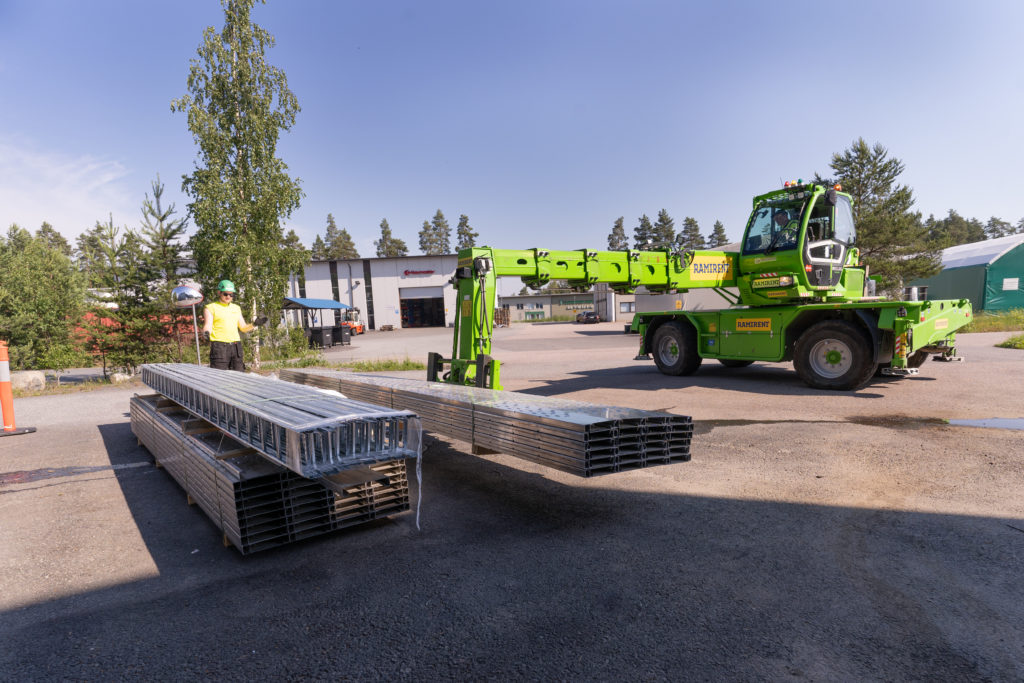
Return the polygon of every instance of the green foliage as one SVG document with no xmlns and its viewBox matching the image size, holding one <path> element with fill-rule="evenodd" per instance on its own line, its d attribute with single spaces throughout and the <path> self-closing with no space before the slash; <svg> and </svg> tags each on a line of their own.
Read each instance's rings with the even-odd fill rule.
<svg viewBox="0 0 1024 683">
<path fill-rule="evenodd" d="M 712 249 L 728 244 L 728 237 L 725 231 L 724 226 L 720 220 L 716 220 L 714 224 L 712 233 L 709 236 L 707 240 L 707 248 Z"/>
<path fill-rule="evenodd" d="M 180 241 L 184 235 L 187 227 L 187 222 L 184 218 L 176 219 L 171 218 L 176 212 L 173 202 L 167 209 L 163 208 L 161 200 L 165 187 L 158 176 L 151 184 L 153 199 L 146 195 L 142 207 L 143 222 L 140 232 L 141 241 L 148 250 L 152 266 L 162 278 L 168 291 L 178 284 L 179 272 L 184 261 L 182 255 L 183 245 Z"/>
<path fill-rule="evenodd" d="M 85 264 L 85 274 L 96 295 L 84 321 L 82 340 L 86 349 L 101 359 L 105 372 L 110 369 L 134 373 L 142 363 L 173 360 L 170 329 L 177 315 L 170 310 L 168 295 L 164 288 L 152 286 L 162 280 L 162 274 L 154 259 L 137 233 L 127 228 L 123 235 L 110 218 L 107 223 L 98 223 L 92 230 L 80 237 L 80 262 Z"/>
<path fill-rule="evenodd" d="M 628 239 L 625 233 L 624 226 L 624 217 L 621 216 L 614 222 L 612 230 L 608 237 L 608 249 L 611 251 L 629 251 L 629 246 Z"/>
<path fill-rule="evenodd" d="M 676 238 L 674 221 L 665 209 L 659 211 L 657 219 L 654 225 L 652 234 L 654 245 L 661 248 L 667 248 L 675 242 Z"/>
<path fill-rule="evenodd" d="M 467 214 L 461 214 L 459 218 L 459 222 L 457 226 L 456 233 L 457 240 L 456 251 L 476 246 L 476 239 L 479 235 L 469 224 L 469 220 Z"/>
<path fill-rule="evenodd" d="M 351 259 L 358 259 L 359 255 L 352 238 L 346 229 L 338 229 L 332 214 L 328 214 L 327 219 L 327 225 L 325 235 L 323 242 L 325 246 L 325 254 L 324 258 L 328 260 Z"/>
<path fill-rule="evenodd" d="M 683 222 L 682 228 L 676 240 L 676 246 L 680 249 L 700 250 L 707 248 L 704 239 L 700 231 L 700 227 L 696 219 L 690 217 L 686 217 Z"/>
<path fill-rule="evenodd" d="M 381 232 L 381 238 L 375 241 L 376 253 L 377 257 L 391 257 L 406 256 L 408 253 L 408 248 L 403 240 L 393 237 L 392 232 L 386 219 L 382 219 L 380 226 Z"/>
<path fill-rule="evenodd" d="M 407 370 L 426 370 L 425 364 L 419 361 L 413 361 L 407 355 L 403 360 L 389 359 L 382 359 L 346 362 L 340 366 L 349 368 L 356 372 L 406 371 Z"/>
<path fill-rule="evenodd" d="M 187 113 L 188 127 L 200 149 L 195 171 L 183 179 L 183 190 L 192 198 L 189 208 L 197 229 L 190 242 L 201 281 L 209 285 L 222 278 L 232 279 L 239 288 L 239 302 L 250 321 L 262 312 L 274 318 L 287 288 L 288 275 L 303 270 L 308 257 L 304 251 L 280 248 L 283 240 L 281 221 L 297 208 L 303 195 L 299 183 L 287 174 L 287 165 L 276 156 L 279 134 L 290 129 L 300 108 L 282 70 L 267 63 L 264 52 L 275 44 L 272 35 L 249 19 L 254 0 L 222 0 L 226 22 L 220 34 L 212 26 L 205 29 L 197 57 L 191 63 L 187 84 L 189 93 L 172 103 L 172 110 Z M 254 367 L 260 367 L 259 343 L 253 357 Z"/>
<path fill-rule="evenodd" d="M 183 332 L 189 329 L 192 323 L 191 310 L 176 308 L 170 305 L 172 291 L 190 272 L 183 267 L 186 261 L 183 255 L 184 246 L 182 242 L 187 226 L 187 219 L 173 217 L 176 212 L 174 203 L 165 209 L 162 204 L 163 185 L 158 174 L 156 180 L 151 182 L 152 198 L 146 193 L 142 206 L 142 223 L 139 233 L 140 239 L 146 251 L 143 257 L 148 263 L 149 270 L 144 276 L 157 278 L 156 282 L 146 283 L 158 292 L 155 309 L 152 315 L 159 315 L 164 323 L 164 331 L 172 338 L 177 352 L 175 356 L 181 362 L 184 352 L 183 347 L 190 348 L 182 340 Z M 161 347 L 159 354 L 166 356 L 168 351 Z"/>
<path fill-rule="evenodd" d="M 889 158 L 887 149 L 880 144 L 870 146 L 860 137 L 848 150 L 832 155 L 831 167 L 843 188 L 854 200 L 853 212 L 857 231 L 857 246 L 873 277 L 877 277 L 882 291 L 897 292 L 902 290 L 903 283 L 914 279 L 930 277 L 940 271 L 939 248 L 928 241 L 928 230 L 922 221 L 920 213 L 910 211 L 914 203 L 912 188 L 895 183 L 905 167 L 899 159 Z"/>
<path fill-rule="evenodd" d="M 939 250 L 953 246 L 987 240 L 986 228 L 976 218 L 967 219 L 963 217 L 954 210 L 950 209 L 946 218 L 942 219 L 936 219 L 932 215 L 923 223 L 928 232 L 928 242 Z"/>
<path fill-rule="evenodd" d="M 311 251 L 311 258 L 314 260 L 327 260 L 327 246 L 321 236 L 317 235 L 314 241 Z"/>
<path fill-rule="evenodd" d="M 988 239 L 995 239 L 1012 235 L 1020 232 L 1024 232 L 1024 218 L 1016 227 L 1009 223 L 993 216 L 988 221 L 985 226 L 985 234 Z"/>
<path fill-rule="evenodd" d="M 16 370 L 47 368 L 61 370 L 84 363 L 84 358 L 74 345 L 72 333 L 85 307 L 85 278 L 78 272 L 58 241 L 44 230 L 36 238 L 13 224 L 5 237 L 0 236 L 0 339 L 8 342 L 11 367 Z"/>
<path fill-rule="evenodd" d="M 654 234 L 654 229 L 647 215 L 645 214 L 640 217 L 638 225 L 634 229 L 634 248 L 638 250 L 649 250 L 653 248 Z"/>
<path fill-rule="evenodd" d="M 967 332 L 1019 331 L 1024 331 L 1024 309 L 1011 309 L 1006 311 L 988 312 L 983 311 L 975 313 L 972 321 L 962 331 Z"/>
<path fill-rule="evenodd" d="M 72 253 L 70 245 L 66 239 L 47 222 L 44 221 L 35 236 L 37 240 L 41 240 L 50 247 L 56 249 L 69 258 Z"/>
<path fill-rule="evenodd" d="M 261 339 L 264 354 L 262 367 L 269 369 L 277 367 L 309 367 L 323 365 L 324 359 L 321 350 L 310 348 L 305 332 L 301 327 L 292 327 L 278 326 L 270 329 Z"/>
<path fill-rule="evenodd" d="M 448 254 L 451 250 L 450 241 L 450 226 L 439 208 L 431 222 L 425 221 L 419 234 L 419 246 L 423 254 L 430 255 Z"/>
<path fill-rule="evenodd" d="M 1019 335 L 1015 335 L 996 345 L 998 347 L 1024 350 L 1024 334 Z"/>
</svg>

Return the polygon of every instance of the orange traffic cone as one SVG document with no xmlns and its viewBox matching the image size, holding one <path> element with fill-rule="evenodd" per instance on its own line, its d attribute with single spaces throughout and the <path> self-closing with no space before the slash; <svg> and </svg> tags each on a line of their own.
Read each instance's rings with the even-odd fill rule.
<svg viewBox="0 0 1024 683">
<path fill-rule="evenodd" d="M 0 412 L 2 412 L 3 428 L 0 432 L 0 436 L 8 436 L 28 433 L 37 431 L 34 427 L 16 429 L 13 406 L 13 397 L 9 361 L 8 349 L 5 342 L 0 341 Z"/>
</svg>

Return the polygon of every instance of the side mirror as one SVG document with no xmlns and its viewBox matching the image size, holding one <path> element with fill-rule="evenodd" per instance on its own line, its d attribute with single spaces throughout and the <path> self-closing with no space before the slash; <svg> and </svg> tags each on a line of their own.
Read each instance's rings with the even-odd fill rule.
<svg viewBox="0 0 1024 683">
<path fill-rule="evenodd" d="M 825 196 L 827 203 L 831 206 L 836 206 L 838 201 L 837 192 L 835 189 L 831 189 L 826 192 Z"/>
</svg>

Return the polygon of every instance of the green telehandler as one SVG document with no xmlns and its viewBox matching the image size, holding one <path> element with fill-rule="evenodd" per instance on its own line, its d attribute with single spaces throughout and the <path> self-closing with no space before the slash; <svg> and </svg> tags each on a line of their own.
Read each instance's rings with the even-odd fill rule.
<svg viewBox="0 0 1024 683">
<path fill-rule="evenodd" d="M 553 279 L 565 280 L 582 292 L 601 282 L 620 293 L 632 293 L 640 286 L 653 293 L 671 293 L 711 287 L 728 305 L 720 310 L 643 312 L 635 314 L 630 331 L 639 335 L 638 360 L 652 360 L 667 375 L 692 375 L 705 359 L 715 359 L 728 367 L 741 367 L 756 362 L 791 362 L 805 383 L 818 389 L 857 390 L 877 375 L 912 376 L 930 355 L 939 360 L 956 360 L 955 333 L 972 319 L 969 300 L 895 301 L 878 296 L 856 246 L 851 197 L 839 188 L 798 181 L 754 198 L 739 252 L 700 250 L 615 251 L 469 248 L 461 251 L 453 282 L 458 298 L 452 358 L 431 352 L 428 359 L 428 380 L 500 389 L 500 361 L 490 357 L 497 277 L 519 276 L 526 285 L 538 288 Z"/>
</svg>

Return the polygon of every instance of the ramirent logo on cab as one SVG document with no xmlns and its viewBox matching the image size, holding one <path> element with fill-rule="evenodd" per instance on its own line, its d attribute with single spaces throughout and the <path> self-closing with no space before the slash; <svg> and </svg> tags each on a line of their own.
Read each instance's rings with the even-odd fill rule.
<svg viewBox="0 0 1024 683">
<path fill-rule="evenodd" d="M 698 280 L 727 280 L 732 279 L 732 274 L 731 270 L 732 262 L 729 258 L 719 258 L 699 257 L 694 259 L 690 266 L 690 279 L 695 281 Z"/>
<path fill-rule="evenodd" d="M 748 318 L 746 319 L 736 319 L 736 331 L 771 331 L 771 318 Z"/>
</svg>

